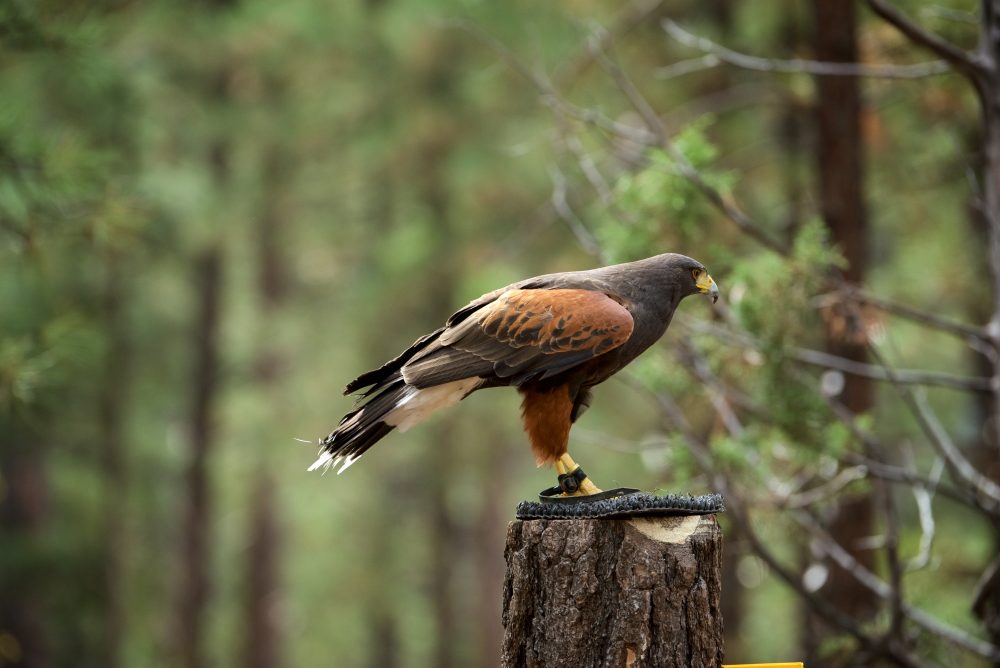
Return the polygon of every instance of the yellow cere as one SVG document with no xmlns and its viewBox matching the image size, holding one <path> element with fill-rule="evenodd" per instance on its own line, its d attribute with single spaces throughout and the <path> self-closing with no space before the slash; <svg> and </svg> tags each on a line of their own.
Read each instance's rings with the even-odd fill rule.
<svg viewBox="0 0 1000 668">
<path fill-rule="evenodd" d="M 708 292 L 714 283 L 714 281 L 708 273 L 702 270 L 693 270 L 692 274 L 695 279 L 697 288 L 703 292 Z"/>
</svg>

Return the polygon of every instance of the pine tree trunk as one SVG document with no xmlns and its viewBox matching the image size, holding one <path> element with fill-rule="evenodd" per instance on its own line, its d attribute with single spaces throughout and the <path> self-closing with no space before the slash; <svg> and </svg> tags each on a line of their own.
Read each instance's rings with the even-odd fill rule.
<svg viewBox="0 0 1000 668">
<path fill-rule="evenodd" d="M 221 306 L 222 253 L 218 246 L 212 246 L 197 260 L 197 284 L 200 297 L 194 335 L 195 361 L 193 372 L 190 435 L 190 458 L 184 480 L 185 505 L 181 533 L 181 579 L 177 612 L 178 637 L 176 643 L 179 665 L 185 668 L 200 668 L 206 664 L 203 648 L 203 634 L 204 616 L 210 588 L 209 555 L 209 524 L 211 511 L 208 460 L 214 439 L 213 422 L 217 389 L 219 358 L 218 332 Z"/>
<path fill-rule="evenodd" d="M 511 522 L 507 535 L 503 614 L 505 633 L 501 662 L 505 668 L 557 666 L 686 667 L 718 667 L 723 661 L 723 628 L 720 603 L 721 583 L 722 534 L 713 515 L 623 520 L 536 520 Z"/>
<path fill-rule="evenodd" d="M 104 633 L 101 663 L 105 668 L 116 668 L 121 665 L 121 647 L 125 635 L 126 615 L 123 585 L 127 549 L 126 522 L 126 506 L 123 502 L 128 493 L 128 478 L 124 430 L 130 390 L 131 341 L 126 322 L 126 289 L 122 279 L 122 258 L 112 251 L 106 259 L 107 276 L 104 292 L 103 317 L 108 346 L 106 353 L 104 374 L 98 400 L 98 421 L 103 449 L 101 465 L 104 491 L 104 556 L 103 573 Z"/>
<path fill-rule="evenodd" d="M 42 536 L 47 531 L 52 508 L 45 458 L 47 449 L 38 445 L 41 437 L 22 421 L 1 421 L 0 426 L 10 431 L 3 432 L 7 439 L 0 448 L 0 470 L 3 474 L 4 493 L 0 500 L 0 544 L 5 556 L 16 550 L 21 554 L 33 555 L 35 559 L 48 558 L 42 546 Z M 33 586 L 41 577 L 26 561 L 21 567 L 0 569 L 0 634 L 6 635 L 8 644 L 13 639 L 18 668 L 46 668 L 53 665 L 47 609 L 47 599 Z M 7 666 L 5 659 L 12 654 L 8 646 L 7 652 L 0 655 L 0 665 Z M 15 560 L 6 563 L 17 565 Z"/>
<path fill-rule="evenodd" d="M 1000 0 L 983 0 L 981 7 L 982 29 L 978 53 L 981 63 L 987 63 L 987 74 L 980 74 L 979 92 L 983 110 L 984 162 L 982 169 L 982 212 L 987 226 L 990 270 L 993 286 L 993 311 L 988 328 L 994 347 L 992 375 L 994 387 L 1000 387 L 1000 317 Z M 1000 579 L 995 559 L 987 567 L 978 587 L 973 609 L 981 621 L 991 642 L 1000 644 Z M 995 481 L 1000 481 L 1000 389 L 991 393 L 992 405 L 988 422 L 982 430 L 986 437 L 986 442 L 977 459 L 983 473 Z M 993 520 L 994 530 L 1000 544 L 1000 521 Z M 1000 667 L 1000 660 L 992 664 Z"/>
<path fill-rule="evenodd" d="M 842 276 L 849 284 L 864 285 L 868 263 L 868 221 L 864 193 L 864 161 L 861 119 L 863 106 L 858 79 L 854 77 L 817 76 L 815 82 L 817 92 L 816 125 L 816 163 L 821 210 L 833 242 L 842 252 L 847 263 Z M 830 62 L 859 62 L 857 38 L 858 21 L 855 3 L 813 0 L 815 59 Z M 875 533 L 872 495 L 839 495 L 837 513 L 829 520 L 828 531 L 861 565 L 874 570 L 874 551 L 861 548 L 862 540 Z M 878 607 L 875 598 L 851 573 L 828 561 L 829 577 L 822 591 L 823 596 L 838 610 L 860 620 L 869 619 Z M 830 353 L 858 362 L 867 362 L 864 326 L 855 313 L 835 309 L 827 314 L 827 349 Z M 842 393 L 837 397 L 853 414 L 862 414 L 871 409 L 874 402 L 874 386 L 870 379 L 847 374 Z M 806 662 L 815 665 L 835 665 L 841 657 L 822 656 L 821 646 L 827 633 L 827 625 L 807 611 L 805 646 Z"/>
<path fill-rule="evenodd" d="M 249 536 L 250 540 L 246 554 L 247 566 L 244 614 L 245 633 L 242 665 L 247 668 L 273 668 L 282 665 L 279 652 L 278 597 L 280 530 L 275 500 L 276 494 L 274 482 L 268 472 L 260 471 L 253 489 L 253 495 L 248 504 L 251 508 Z"/>
</svg>

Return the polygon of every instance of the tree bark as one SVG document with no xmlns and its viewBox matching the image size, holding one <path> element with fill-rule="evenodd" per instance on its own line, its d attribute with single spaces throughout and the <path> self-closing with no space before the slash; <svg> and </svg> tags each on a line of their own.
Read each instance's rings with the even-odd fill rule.
<svg viewBox="0 0 1000 668">
<path fill-rule="evenodd" d="M 863 188 L 863 169 L 864 163 L 861 121 L 862 103 L 857 77 L 820 76 L 815 79 L 817 94 L 816 122 L 817 138 L 817 167 L 822 214 L 833 241 L 840 249 L 847 263 L 842 275 L 848 283 L 862 285 L 866 276 L 868 248 L 868 223 Z M 826 62 L 858 62 L 856 3 L 813 0 L 815 59 Z M 836 514 L 830 521 L 829 530 L 836 540 L 867 568 L 873 569 L 874 551 L 859 548 L 861 540 L 875 533 L 871 494 L 844 495 L 839 499 Z M 848 572 L 832 562 L 826 562 L 830 574 L 822 593 L 840 611 L 859 618 L 869 618 L 878 606 L 873 595 Z M 864 325 L 854 312 L 834 310 L 826 314 L 828 325 L 827 350 L 833 354 L 859 362 L 867 361 Z M 872 380 L 847 374 L 840 399 L 852 413 L 861 414 L 871 409 L 874 395 Z M 827 633 L 825 624 L 812 616 L 806 628 L 805 648 L 808 663 L 827 662 L 820 655 L 820 646 Z"/>
<path fill-rule="evenodd" d="M 249 537 L 250 541 L 247 553 L 247 578 L 245 588 L 246 603 L 244 609 L 245 639 L 243 665 L 249 668 L 273 668 L 281 665 L 278 642 L 279 633 L 277 624 L 279 600 L 277 596 L 278 585 L 280 529 L 275 504 L 275 487 L 269 472 L 263 471 L 258 474 L 249 505 L 251 509 Z"/>
<path fill-rule="evenodd" d="M 499 440 L 492 442 L 488 439 L 483 448 L 486 469 L 482 504 L 471 531 L 474 545 L 473 551 L 478 592 L 474 613 L 479 637 L 478 665 L 483 666 L 495 665 L 496 658 L 502 647 L 503 631 L 498 601 L 502 597 L 504 576 L 504 564 L 502 556 L 503 541 L 502 532 L 509 511 L 503 504 L 505 487 L 510 483 L 510 461 L 509 445 Z"/>
<path fill-rule="evenodd" d="M 460 664 L 454 639 L 463 629 L 464 621 L 454 598 L 454 586 L 457 580 L 453 557 L 458 551 L 461 526 L 453 514 L 449 500 L 454 478 L 452 473 L 457 446 L 452 426 L 443 422 L 434 433 L 433 455 L 426 458 L 424 478 L 427 494 L 431 551 L 429 593 L 435 632 L 432 654 L 434 667 L 449 668 Z M 435 222 L 437 257 L 452 257 L 456 252 L 457 227 L 453 215 L 453 194 L 447 168 L 451 157 L 460 140 L 453 128 L 458 126 L 457 122 L 451 127 L 442 126 L 430 129 L 417 141 L 419 159 L 412 163 L 419 171 L 414 175 L 420 201 Z M 432 56 L 421 75 L 424 91 L 439 117 L 453 120 L 456 74 L 454 67 L 456 44 L 452 36 L 442 35 L 441 41 L 428 46 Z M 430 307 L 427 312 L 446 313 L 455 301 L 454 288 L 458 283 L 453 263 L 440 263 L 428 275 L 424 294 Z"/>
<path fill-rule="evenodd" d="M 190 425 L 190 460 L 185 477 L 185 508 L 183 520 L 181 551 L 181 578 L 177 614 L 178 632 L 177 649 L 180 665 L 186 668 L 198 668 L 206 664 L 202 646 L 203 615 L 208 597 L 210 580 L 209 576 L 208 531 L 210 512 L 210 493 L 208 477 L 208 459 L 214 437 L 213 420 L 219 362 L 218 333 L 221 305 L 222 251 L 214 245 L 200 257 L 197 264 L 197 284 L 200 297 L 193 341 L 196 354 L 192 382 L 193 386 Z"/>
<path fill-rule="evenodd" d="M 112 250 L 106 261 L 107 276 L 105 285 L 103 318 L 108 345 L 104 361 L 105 367 L 98 412 L 102 446 L 102 466 L 104 502 L 104 566 L 103 581 L 105 614 L 102 665 L 108 668 L 117 668 L 121 663 L 121 647 L 125 632 L 126 619 L 123 583 L 127 549 L 126 530 L 126 505 L 122 500 L 127 498 L 128 488 L 124 430 L 129 392 L 132 347 L 125 316 L 126 294 L 122 279 L 122 258 Z"/>
<path fill-rule="evenodd" d="M 457 551 L 458 527 L 450 511 L 448 482 L 454 469 L 453 460 L 455 453 L 454 438 L 448 424 L 441 424 L 436 432 L 436 440 L 432 455 L 425 459 L 432 469 L 427 473 L 430 531 L 430 548 L 431 552 L 428 587 L 435 632 L 433 650 L 433 665 L 438 668 L 450 668 L 457 665 L 454 637 L 459 633 L 460 619 L 454 598 L 454 585 L 457 578 L 453 558 Z"/>
<path fill-rule="evenodd" d="M 11 439 L 0 447 L 0 469 L 3 473 L 4 493 L 0 500 L 0 544 L 9 554 L 15 550 L 38 561 L 46 557 L 40 545 L 41 537 L 46 530 L 51 512 L 50 492 L 45 464 L 45 448 L 39 446 L 40 436 L 31 432 L 27 426 L 14 424 L 5 437 Z M 45 668 L 53 663 L 50 648 L 46 601 L 35 585 L 45 577 L 32 570 L 29 563 L 17 564 L 12 568 L 0 571 L 0 636 L 5 636 L 6 643 L 0 652 L 0 666 L 16 665 L 20 668 Z M 9 428 L 11 423 L 1 422 L 0 426 Z"/>
<path fill-rule="evenodd" d="M 536 520 L 511 522 L 507 534 L 503 616 L 505 633 L 500 664 L 506 668 L 545 666 L 718 667 L 723 661 L 723 627 L 721 613 L 721 578 L 722 534 L 713 515 L 623 520 Z"/>
<path fill-rule="evenodd" d="M 982 0 L 981 5 L 981 34 L 978 52 L 981 69 L 977 86 L 981 104 L 984 141 L 984 162 L 982 170 L 982 214 L 988 230 L 988 257 L 992 283 L 993 310 L 988 329 L 994 348 L 992 375 L 993 388 L 991 409 L 987 423 L 981 431 L 985 436 L 986 442 L 977 460 L 984 473 L 995 481 L 1000 479 L 1000 0 Z M 1000 643 L 1000 582 L 994 561 L 987 568 L 979 587 L 973 609 L 982 622 L 990 640 L 995 644 Z M 995 534 L 1000 537 L 1000 522 L 993 521 Z M 993 666 L 1000 666 L 1000 662 L 994 662 Z"/>
<path fill-rule="evenodd" d="M 292 175 L 292 163 L 285 148 L 275 142 L 267 145 L 263 152 L 256 246 L 257 264 L 256 289 L 261 330 L 255 364 L 255 378 L 262 399 L 273 405 L 282 405 L 284 381 L 287 363 L 270 323 L 278 322 L 291 280 L 286 268 L 290 264 L 284 259 L 285 240 L 292 217 L 285 214 L 287 192 Z M 283 665 L 281 654 L 280 598 L 281 516 L 279 500 L 266 458 L 258 456 L 256 480 L 252 497 L 245 591 L 245 621 L 243 643 L 244 665 L 250 668 L 272 668 Z M 272 77 L 265 80 L 267 99 L 276 115 L 280 109 L 284 93 L 282 81 Z M 266 423 L 261 423 L 261 429 L 266 433 Z"/>
<path fill-rule="evenodd" d="M 815 80 L 817 92 L 816 126 L 817 130 L 817 169 L 819 180 L 819 196 L 823 219 L 830 231 L 832 241 L 839 247 L 847 263 L 843 271 L 844 279 L 849 283 L 862 284 L 866 277 L 868 261 L 868 224 L 863 187 L 864 156 L 861 129 L 861 99 L 857 77 L 819 76 Z M 826 62 L 858 62 L 856 35 L 857 25 L 854 4 L 815 0 L 814 5 L 816 59 Z M 827 347 L 830 352 L 858 362 L 867 362 L 863 326 L 850 314 L 836 314 L 839 323 L 832 330 Z M 854 375 L 846 375 L 842 401 L 853 413 L 861 413 L 870 409 L 873 402 L 873 386 L 870 379 Z"/>
</svg>

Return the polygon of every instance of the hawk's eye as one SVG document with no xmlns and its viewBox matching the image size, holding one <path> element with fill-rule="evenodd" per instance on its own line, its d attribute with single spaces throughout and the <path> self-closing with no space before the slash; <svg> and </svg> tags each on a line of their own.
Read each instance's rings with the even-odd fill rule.
<svg viewBox="0 0 1000 668">
<path fill-rule="evenodd" d="M 697 283 L 700 277 L 703 272 L 703 270 L 699 269 L 692 269 L 691 272 L 692 276 L 696 283 Z"/>
</svg>

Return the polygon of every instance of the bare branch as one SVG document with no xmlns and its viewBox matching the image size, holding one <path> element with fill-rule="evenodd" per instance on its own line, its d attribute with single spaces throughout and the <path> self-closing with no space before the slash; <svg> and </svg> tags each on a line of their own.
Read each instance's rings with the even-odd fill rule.
<svg viewBox="0 0 1000 668">
<path fill-rule="evenodd" d="M 683 364 L 704 387 L 708 389 L 709 398 L 717 414 L 729 433 L 734 436 L 741 436 L 744 430 L 743 425 L 729 403 L 727 388 L 711 370 L 707 360 L 695 347 L 683 340 L 678 343 L 678 356 Z"/>
<path fill-rule="evenodd" d="M 863 585 L 882 599 L 890 599 L 893 595 L 892 588 L 858 561 L 828 534 L 812 516 L 804 511 L 794 511 L 791 516 L 812 535 L 825 553 Z M 906 616 L 925 629 L 960 648 L 990 659 L 1000 659 L 1000 648 L 988 642 L 981 640 L 962 630 L 945 623 L 921 609 L 902 601 L 901 607 Z"/>
<path fill-rule="evenodd" d="M 933 511 L 931 491 L 920 485 L 913 485 L 912 491 L 918 510 L 918 518 L 921 529 L 921 537 L 917 555 L 908 561 L 907 566 L 908 571 L 920 570 L 930 564 L 930 556 L 936 532 L 936 526 Z M 939 482 L 944 469 L 944 461 L 940 458 L 936 458 L 929 477 L 935 484 Z M 909 460 L 912 468 L 912 452 L 907 450 Z"/>
<path fill-rule="evenodd" d="M 890 625 L 888 636 L 904 643 L 903 629 L 904 615 L 903 568 L 899 555 L 899 520 L 892 492 L 887 483 L 882 480 L 877 480 L 875 487 L 876 497 L 882 509 L 885 520 L 885 531 L 884 539 L 889 572 L 889 584 L 890 592 L 888 598 L 890 606 Z M 879 456 L 884 459 L 885 453 L 880 452 Z"/>
<path fill-rule="evenodd" d="M 492 49 L 513 69 L 534 85 L 541 95 L 544 103 L 555 111 L 562 113 L 588 124 L 603 129 L 629 141 L 642 145 L 659 145 L 676 165 L 679 173 L 690 181 L 706 198 L 711 204 L 748 236 L 767 248 L 782 255 L 787 255 L 788 249 L 785 244 L 774 239 L 741 210 L 733 201 L 708 183 L 682 152 L 666 138 L 666 133 L 657 117 L 649 115 L 648 103 L 640 102 L 635 88 L 621 70 L 615 66 L 610 71 L 616 83 L 647 123 L 651 125 L 648 131 L 639 130 L 617 122 L 591 109 L 577 107 L 566 101 L 549 81 L 526 65 L 503 44 L 473 24 L 460 20 L 448 20 L 443 25 L 466 31 L 482 41 Z M 596 49 L 601 46 L 601 39 L 591 41 L 591 46 Z"/>
<path fill-rule="evenodd" d="M 636 128 L 614 120 L 592 109 L 579 107 L 554 94 L 546 94 L 541 98 L 545 104 L 555 111 L 582 122 L 587 125 L 604 130 L 614 136 L 634 143 L 641 146 L 650 146 L 655 145 L 655 137 L 649 132 L 640 128 Z"/>
<path fill-rule="evenodd" d="M 489 47 L 512 69 L 533 84 L 538 91 L 544 94 L 552 94 L 554 89 L 547 79 L 526 65 L 522 60 L 500 41 L 474 23 L 463 19 L 442 19 L 439 22 L 442 27 L 460 30 L 471 35 Z"/>
<path fill-rule="evenodd" d="M 990 392 L 992 380 L 987 377 L 968 377 L 942 372 L 904 369 L 895 369 L 895 380 L 901 384 L 910 385 L 938 386 L 967 391 Z M 812 365 L 840 371 L 856 376 L 885 381 L 891 381 L 889 374 L 881 367 L 860 362 L 819 351 L 801 348 L 794 348 L 789 352 L 794 359 Z"/>
<path fill-rule="evenodd" d="M 975 614 L 981 618 L 986 617 L 986 606 L 989 600 L 995 593 L 1000 584 L 1000 555 L 998 555 L 987 567 L 981 576 L 974 590 L 973 603 L 972 608 Z"/>
<path fill-rule="evenodd" d="M 984 510 L 973 498 L 964 492 L 943 484 L 936 480 L 902 468 L 875 461 L 859 455 L 848 455 L 846 459 L 852 462 L 856 461 L 866 466 L 872 476 L 888 481 L 906 485 L 911 488 L 924 490 L 935 493 L 977 511 Z M 985 510 L 989 515 L 989 510 Z"/>
<path fill-rule="evenodd" d="M 952 500 L 995 517 L 1000 516 L 1000 504 L 987 502 L 974 486 L 969 490 L 952 488 L 940 484 L 940 471 L 935 470 L 930 478 L 920 476 L 919 474 L 856 454 L 848 454 L 847 459 L 867 466 L 873 476 L 890 481 L 904 483 L 913 487 L 919 487 L 930 492 L 936 492 Z M 866 431 L 859 425 L 855 415 L 834 398 L 823 396 L 833 413 L 851 432 L 853 436 L 873 452 L 884 452 L 888 450 L 873 435 Z M 897 385 L 897 390 L 909 392 L 907 388 L 902 388 Z"/>
<path fill-rule="evenodd" d="M 696 187 L 716 209 L 722 213 L 742 231 L 762 245 L 781 255 L 788 255 L 788 249 L 785 244 L 773 238 L 761 228 L 730 199 L 709 183 L 680 150 L 669 140 L 667 132 L 658 116 L 621 68 L 604 53 L 600 60 L 617 86 L 640 115 L 658 144 L 677 166 L 678 171 Z M 602 45 L 600 40 L 592 40 L 591 44 L 595 49 Z"/>
<path fill-rule="evenodd" d="M 729 503 L 727 513 L 740 528 L 759 557 L 794 591 L 819 615 L 865 644 L 873 642 L 854 620 L 838 611 L 826 601 L 805 589 L 800 578 L 786 568 L 758 536 L 753 523 L 746 514 L 747 505 L 729 485 L 727 480 L 713 465 L 708 446 L 695 433 L 678 405 L 667 395 L 654 392 L 637 380 L 630 378 L 630 384 L 648 394 L 660 408 L 669 428 L 680 433 L 699 466 Z"/>
<path fill-rule="evenodd" d="M 549 168 L 553 186 L 551 201 L 554 209 L 559 216 L 567 225 L 576 238 L 578 243 L 589 253 L 604 260 L 602 249 L 588 229 L 571 208 L 568 201 L 565 175 L 554 165 Z"/>
<path fill-rule="evenodd" d="M 951 71 L 946 61 L 934 61 L 908 65 L 825 62 L 799 59 L 791 59 L 787 60 L 757 57 L 735 51 L 702 37 L 689 32 L 670 19 L 662 19 L 661 27 L 674 39 L 683 45 L 698 49 L 718 60 L 746 69 L 766 72 L 787 73 L 800 73 L 823 76 L 844 76 L 907 79 L 920 78 L 942 74 Z"/>
<path fill-rule="evenodd" d="M 988 500 L 993 507 L 1000 503 L 1000 486 L 977 471 L 968 460 L 955 445 L 924 398 L 914 393 L 900 381 L 897 373 L 892 367 L 888 366 L 875 346 L 869 344 L 868 349 L 886 372 L 890 381 L 917 420 L 928 439 L 945 461 L 956 478 L 970 485 L 975 493 L 978 501 Z"/>
<path fill-rule="evenodd" d="M 608 182 L 601 173 L 593 159 L 586 151 L 578 137 L 566 131 L 563 135 L 563 141 L 567 148 L 575 157 L 585 177 L 598 194 L 601 201 L 605 206 L 610 207 L 614 204 L 615 197 Z"/>
<path fill-rule="evenodd" d="M 718 57 L 713 54 L 706 54 L 700 57 L 679 61 L 667 66 L 660 67 L 654 70 L 653 76 L 661 81 L 668 80 L 696 72 L 716 68 L 723 62 Z"/>
<path fill-rule="evenodd" d="M 805 348 L 791 347 L 787 352 L 789 357 L 803 363 L 881 381 L 892 381 L 884 367 L 864 363 L 820 351 Z M 904 385 L 916 385 L 937 386 L 966 391 L 989 392 L 992 386 L 990 378 L 961 376 L 944 372 L 908 369 L 894 369 L 895 381 Z M 706 321 L 681 316 L 676 319 L 682 327 L 686 327 L 696 332 L 708 334 L 733 344 L 752 350 L 761 351 L 761 345 L 749 335 L 738 333 Z"/>
<path fill-rule="evenodd" d="M 928 15 L 972 26 L 978 26 L 980 23 L 979 18 L 972 12 L 963 11 L 949 8 L 938 5 L 932 5 L 930 6 L 921 8 L 920 13 L 925 16 Z"/>
<path fill-rule="evenodd" d="M 756 532 L 755 525 L 746 511 L 749 506 L 729 484 L 728 479 L 714 466 L 708 445 L 695 434 L 685 415 L 671 397 L 652 391 L 641 383 L 629 377 L 630 384 L 644 391 L 654 399 L 662 411 L 667 427 L 677 431 L 682 435 L 696 461 L 714 485 L 727 499 L 727 514 L 740 529 L 755 554 L 820 617 L 855 638 L 863 648 L 879 653 L 904 666 L 920 666 L 919 662 L 914 659 L 899 644 L 881 642 L 867 634 L 857 620 L 838 611 L 825 599 L 806 589 L 800 578 L 783 564 Z"/>
<path fill-rule="evenodd" d="M 880 297 L 862 290 L 851 289 L 845 297 L 849 299 L 853 299 L 863 304 L 868 304 L 886 312 L 908 319 L 965 339 L 972 339 L 985 342 L 989 339 L 983 328 L 970 325 L 952 320 L 939 315 L 921 310 Z"/>
<path fill-rule="evenodd" d="M 603 39 L 609 42 L 613 39 L 626 35 L 642 24 L 659 9 L 664 0 L 633 0 L 613 22 L 611 28 L 603 33 Z M 590 48 L 585 48 L 574 57 L 559 67 L 555 74 L 556 85 L 563 90 L 569 90 L 594 62 L 594 51 Z"/>
<path fill-rule="evenodd" d="M 912 41 L 936 54 L 952 65 L 956 69 L 975 82 L 982 72 L 982 66 L 974 56 L 936 35 L 924 29 L 900 11 L 883 0 L 867 0 L 869 7 L 877 14 L 895 27 Z"/>
<path fill-rule="evenodd" d="M 921 666 L 894 637 L 876 639 L 868 635 L 856 621 L 836 610 L 823 599 L 806 589 L 800 578 L 784 566 L 757 534 L 754 525 L 746 511 L 748 504 L 730 484 L 728 479 L 715 467 L 708 444 L 697 435 L 681 409 L 669 395 L 654 392 L 633 377 L 627 376 L 623 380 L 651 396 L 659 406 L 666 422 L 665 427 L 680 433 L 699 466 L 712 483 L 728 499 L 727 513 L 740 528 L 755 554 L 763 560 L 773 572 L 820 616 L 857 639 L 863 648 L 885 656 L 903 666 Z M 965 650 L 988 657 L 1000 656 L 1000 648 L 979 640 L 961 630 L 947 625 L 920 609 L 905 603 L 899 595 L 896 599 L 900 615 L 904 614 L 929 631 Z M 894 597 L 892 588 L 857 562 L 821 528 L 816 526 L 820 536 L 826 539 L 823 546 L 830 556 L 882 599 Z M 799 520 L 802 516 L 813 522 L 812 516 L 802 511 L 792 511 L 792 516 Z"/>
<path fill-rule="evenodd" d="M 659 144 L 667 142 L 667 133 L 657 113 L 617 63 L 607 55 L 606 49 L 610 46 L 610 39 L 606 35 L 606 31 L 598 25 L 594 25 L 593 34 L 588 41 L 588 47 L 592 52 L 642 119 Z"/>
<path fill-rule="evenodd" d="M 779 499 L 779 506 L 784 508 L 799 509 L 813 505 L 832 497 L 854 482 L 868 478 L 868 468 L 863 465 L 857 465 L 840 470 L 835 477 L 826 483 L 812 488 L 806 491 L 790 494 Z"/>
</svg>

